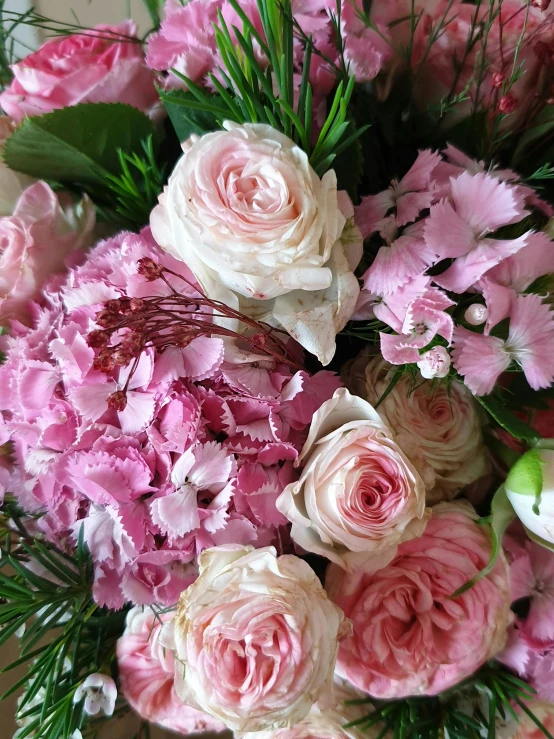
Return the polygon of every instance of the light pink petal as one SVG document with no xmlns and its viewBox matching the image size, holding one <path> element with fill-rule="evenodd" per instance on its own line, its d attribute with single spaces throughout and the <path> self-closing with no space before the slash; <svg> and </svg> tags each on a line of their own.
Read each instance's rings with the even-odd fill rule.
<svg viewBox="0 0 554 739">
<path fill-rule="evenodd" d="M 521 637 L 521 633 L 516 629 L 512 628 L 508 635 L 508 641 L 505 648 L 496 658 L 503 664 L 510 668 L 524 678 L 527 674 L 527 670 L 530 659 L 530 651 Z"/>
<path fill-rule="evenodd" d="M 181 377 L 185 377 L 185 372 L 183 354 L 182 349 L 175 347 L 169 347 L 161 354 L 156 358 L 152 380 L 153 385 L 159 385 L 167 382 L 171 382 Z"/>
<path fill-rule="evenodd" d="M 124 433 L 132 435 L 144 430 L 153 418 L 155 406 L 155 394 L 129 390 L 127 393 L 127 403 L 126 407 L 123 411 L 118 413 L 121 428 Z"/>
<path fill-rule="evenodd" d="M 71 390 L 69 396 L 75 407 L 84 418 L 95 421 L 107 412 L 108 408 L 107 404 L 107 400 L 110 395 L 117 390 L 116 382 L 108 381 L 103 383 L 82 385 Z"/>
<path fill-rule="evenodd" d="M 241 517 L 228 520 L 225 526 L 212 534 L 212 537 L 215 545 L 232 544 L 250 544 L 256 542 L 258 535 L 256 528 L 251 522 Z"/>
<path fill-rule="evenodd" d="M 410 363 L 414 363 L 418 361 L 420 356 L 418 350 L 411 345 L 406 344 L 406 337 L 380 332 L 380 342 L 381 352 L 385 360 L 395 365 L 400 365 Z"/>
<path fill-rule="evenodd" d="M 224 344 L 222 338 L 213 338 L 201 336 L 192 341 L 189 345 L 182 350 L 185 373 L 186 377 L 198 381 L 206 379 L 214 375 L 217 370 L 220 366 L 224 356 Z"/>
<path fill-rule="evenodd" d="M 510 287 L 520 293 L 524 291 L 538 278 L 547 274 L 554 273 L 554 244 L 546 234 L 542 232 L 529 234 L 526 244 L 516 253 L 506 258 L 486 273 L 486 278 L 505 286 Z"/>
<path fill-rule="evenodd" d="M 442 160 L 440 154 L 429 149 L 418 151 L 417 159 L 412 166 L 401 180 L 399 184 L 399 189 L 403 193 L 426 190 L 431 182 L 434 169 Z"/>
<path fill-rule="evenodd" d="M 451 180 L 451 197 L 460 218 L 471 227 L 476 236 L 495 231 L 502 226 L 520 221 L 526 215 L 523 198 L 516 188 L 486 173 L 478 173 L 473 175 L 466 171 Z"/>
<path fill-rule="evenodd" d="M 200 490 L 210 489 L 215 486 L 221 486 L 228 481 L 235 471 L 235 463 L 233 458 L 225 448 L 221 446 L 218 442 L 211 441 L 204 444 L 197 444 L 193 449 L 195 460 L 194 464 L 189 473 L 188 477 L 192 483 Z"/>
<path fill-rule="evenodd" d="M 361 232 L 364 239 L 381 228 L 380 223 L 386 215 L 389 210 L 394 207 L 395 203 L 394 197 L 392 191 L 388 189 L 380 193 L 362 198 L 360 205 L 355 207 L 355 222 Z"/>
<path fill-rule="evenodd" d="M 454 347 L 452 353 L 455 368 L 464 378 L 464 382 L 475 395 L 486 395 L 492 391 L 497 380 L 501 373 L 506 370 L 511 361 L 509 353 L 505 349 L 504 343 L 500 338 L 478 334 L 461 327 L 456 327 L 453 336 Z"/>
<path fill-rule="evenodd" d="M 424 239 L 429 249 L 440 259 L 461 257 L 469 252 L 474 246 L 476 242 L 475 234 L 469 224 L 461 218 L 448 201 L 443 200 L 431 207 L 429 217 L 425 220 L 424 233 Z"/>
<path fill-rule="evenodd" d="M 426 210 L 435 202 L 436 198 L 434 192 L 411 192 L 401 195 L 397 201 L 397 207 L 396 224 L 400 227 L 412 222 L 416 220 L 422 211 Z"/>
<path fill-rule="evenodd" d="M 515 293 L 509 288 L 498 285 L 491 281 L 484 279 L 480 284 L 487 306 L 488 314 L 484 332 L 487 336 L 492 328 L 510 315 L 511 308 Z"/>
<path fill-rule="evenodd" d="M 272 398 L 276 398 L 279 394 L 271 381 L 271 377 L 267 369 L 253 365 L 242 365 L 240 366 L 223 367 L 222 373 L 231 386 L 247 392 L 255 397 Z"/>
<path fill-rule="evenodd" d="M 399 333 L 402 331 L 402 326 L 404 322 L 409 305 L 415 300 L 423 295 L 428 288 L 431 278 L 421 275 L 409 281 L 403 286 L 386 297 L 383 303 L 376 303 L 373 308 L 375 316 L 380 320 L 386 323 Z"/>
<path fill-rule="evenodd" d="M 185 485 L 173 494 L 158 498 L 152 501 L 150 508 L 152 519 L 162 532 L 167 534 L 174 538 L 181 537 L 189 532 L 199 528 L 200 524 L 196 489 L 190 485 Z"/>
<path fill-rule="evenodd" d="M 393 293 L 412 279 L 421 275 L 433 263 L 434 255 L 429 249 L 424 240 L 404 235 L 395 240 L 390 246 L 382 246 L 379 250 L 374 261 L 363 277 L 365 290 L 376 295 L 385 296 Z"/>
<path fill-rule="evenodd" d="M 151 349 L 142 353 L 135 369 L 129 383 L 129 389 L 133 390 L 145 388 L 149 386 L 153 376 L 154 362 Z M 119 383 L 122 387 L 127 380 L 133 366 L 133 363 L 121 370 L 119 377 Z"/>
<path fill-rule="evenodd" d="M 23 368 L 19 380 L 19 384 L 18 388 L 21 404 L 23 408 L 35 410 L 42 409 L 48 405 L 52 397 L 54 389 L 60 380 L 60 375 L 58 369 L 47 363 L 37 362 L 29 362 L 30 366 Z"/>
<path fill-rule="evenodd" d="M 192 448 L 189 448 L 182 454 L 174 465 L 171 475 L 171 481 L 176 488 L 180 487 L 186 483 L 190 472 L 195 462 L 195 457 Z"/>
<path fill-rule="evenodd" d="M 533 294 L 517 296 L 513 303 L 507 344 L 518 362 L 521 366 L 530 385 L 535 390 L 548 388 L 554 379 L 554 316 L 549 305 L 543 303 L 540 296 Z"/>
</svg>

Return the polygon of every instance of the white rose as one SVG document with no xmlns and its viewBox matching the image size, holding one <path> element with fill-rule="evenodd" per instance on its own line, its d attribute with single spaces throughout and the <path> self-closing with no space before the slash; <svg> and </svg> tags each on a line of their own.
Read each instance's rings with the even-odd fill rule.
<svg viewBox="0 0 554 739">
<path fill-rule="evenodd" d="M 346 193 L 338 193 L 335 172 L 330 170 L 320 179 L 310 166 L 307 155 L 288 138 L 267 125 L 225 123 L 226 130 L 190 138 L 183 146 L 184 154 L 178 162 L 150 219 L 154 238 L 166 250 L 189 266 L 209 297 L 252 317 L 283 328 L 326 365 L 332 359 L 335 349 L 335 337 L 353 314 L 359 291 L 358 281 L 353 273 L 362 256 L 362 238 L 353 221 L 353 206 Z"/>
<path fill-rule="evenodd" d="M 388 423 L 398 444 L 410 458 L 425 481 L 427 492 L 427 503 L 431 505 L 442 500 L 452 500 L 463 488 L 489 473 L 489 465 L 482 433 L 480 415 L 476 403 L 468 389 L 461 383 L 454 381 L 449 386 L 442 384 L 432 387 L 427 383 L 417 383 L 415 387 L 411 378 L 406 372 L 378 407 L 379 413 Z M 350 389 L 375 405 L 388 388 L 396 369 L 379 357 L 372 357 L 363 353 L 343 370 L 343 380 Z"/>
<path fill-rule="evenodd" d="M 375 569 L 386 566 L 395 556 L 398 544 L 421 535 L 430 513 L 425 507 L 425 491 L 423 482 L 410 461 L 395 442 L 389 429 L 369 403 L 342 388 L 314 414 L 307 441 L 298 460 L 304 467 L 299 481 L 288 485 L 277 500 L 277 507 L 292 523 L 291 535 L 294 541 L 305 549 L 324 556 L 346 569 L 361 567 Z"/>
<path fill-rule="evenodd" d="M 8 137 L 13 133 L 14 125 L 11 119 L 7 116 L 0 116 L 0 217 L 8 216 L 12 215 L 19 198 L 23 191 L 36 180 L 24 174 L 11 170 L 4 161 L 3 156 L 3 151 L 4 145 Z"/>
<path fill-rule="evenodd" d="M 305 718 L 314 704 L 327 705 L 333 698 L 333 676 L 339 641 L 349 630 L 349 622 L 344 619 L 342 611 L 329 600 L 316 575 L 306 562 L 290 555 L 277 557 L 274 547 L 258 548 L 225 545 L 206 550 L 199 556 L 200 576 L 181 596 L 176 617 L 164 627 L 160 642 L 173 650 L 175 657 L 175 687 L 180 698 L 185 702 L 217 718 L 234 731 L 259 731 L 288 727 Z"/>
</svg>

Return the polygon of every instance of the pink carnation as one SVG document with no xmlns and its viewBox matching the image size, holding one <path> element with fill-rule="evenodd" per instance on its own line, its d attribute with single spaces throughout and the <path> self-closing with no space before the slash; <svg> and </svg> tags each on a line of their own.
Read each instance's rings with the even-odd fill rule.
<svg viewBox="0 0 554 739">
<path fill-rule="evenodd" d="M 225 726 L 214 718 L 182 702 L 175 691 L 174 682 L 174 660 L 172 652 L 164 648 L 159 642 L 160 629 L 172 616 L 171 612 L 158 613 L 150 608 L 143 608 L 136 606 L 127 614 L 125 631 L 117 643 L 117 654 L 120 684 L 121 690 L 129 703 L 143 719 L 184 735 L 208 731 L 219 732 L 225 730 Z"/>
<path fill-rule="evenodd" d="M 36 52 L 29 55 L 12 67 L 14 78 L 11 84 L 0 96 L 0 106 L 16 121 L 20 121 L 27 115 L 40 115 L 62 108 L 82 103 L 126 103 L 147 112 L 158 99 L 152 76 L 145 66 L 142 51 L 134 23 L 127 21 L 117 26 L 98 26 L 90 32 L 49 40 Z"/>
<path fill-rule="evenodd" d="M 397 556 L 389 565 L 375 572 L 347 574 L 332 564 L 327 576 L 326 587 L 330 596 L 353 622 L 353 635 L 340 645 L 337 666 L 338 674 L 369 694 L 381 698 L 395 698 L 415 694 L 436 695 L 466 678 L 504 646 L 510 619 L 508 596 L 508 570 L 504 560 L 499 561 L 492 573 L 457 598 L 451 599 L 452 594 L 480 571 L 488 562 L 491 546 L 488 531 L 475 522 L 476 515 L 467 503 L 441 503 L 433 509 L 433 514 L 422 536 L 400 545 Z"/>
<path fill-rule="evenodd" d="M 14 444 L 16 467 L 11 473 L 8 486 L 26 510 L 43 512 L 39 526 L 56 543 L 78 538 L 81 531 L 94 559 L 96 579 L 93 592 L 98 602 L 117 609 L 126 601 L 147 605 L 155 602 L 172 605 L 197 575 L 193 562 L 204 548 L 228 542 L 261 546 L 270 544 L 286 521 L 274 505 L 285 486 L 298 476 L 293 465 L 305 440 L 312 415 L 341 383 L 331 372 L 295 372 L 265 355 L 245 353 L 216 336 L 199 336 L 182 348 L 172 347 L 160 354 L 151 349 L 144 350 L 128 383 L 130 367 L 113 364 L 104 373 L 97 369 L 100 353 L 86 342 L 101 307 L 123 295 L 138 299 L 169 294 L 163 280 L 149 281 L 137 271 L 140 259 L 149 258 L 192 283 L 193 277 L 185 265 L 158 249 L 147 230 L 140 235 L 123 234 L 99 244 L 80 267 L 70 270 L 65 280 L 50 282 L 42 298 L 42 306 L 31 304 L 34 328 L 16 326 L 12 336 L 3 338 L 8 361 L 0 368 L 0 407 L 5 410 L 5 428 Z M 108 398 L 126 388 L 126 406 L 109 405 Z M 181 290 L 197 296 L 194 288 L 173 275 L 167 278 Z"/>
</svg>

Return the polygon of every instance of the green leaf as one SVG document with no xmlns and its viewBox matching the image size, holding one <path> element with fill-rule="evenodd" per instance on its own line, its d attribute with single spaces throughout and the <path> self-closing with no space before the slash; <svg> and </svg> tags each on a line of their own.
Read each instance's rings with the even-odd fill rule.
<svg viewBox="0 0 554 739">
<path fill-rule="evenodd" d="M 523 440 L 532 445 L 542 438 L 540 434 L 534 430 L 531 426 L 518 418 L 497 399 L 490 395 L 488 396 L 477 396 L 477 400 L 496 421 L 499 425 L 511 434 L 516 439 Z"/>
<path fill-rule="evenodd" d="M 159 27 L 161 20 L 161 11 L 164 3 L 163 0 L 143 0 L 144 4 L 153 24 L 156 28 Z"/>
<path fill-rule="evenodd" d="M 554 128 L 554 105 L 546 105 L 536 117 L 534 121 L 534 125 L 526 130 L 518 139 L 518 143 L 512 158 L 512 165 L 517 166 L 523 162 L 526 157 L 526 153 L 532 143 L 538 145 L 539 139 L 550 133 Z"/>
<path fill-rule="evenodd" d="M 194 105 L 196 100 L 192 93 L 179 90 L 175 90 L 169 95 L 164 95 L 162 99 L 174 129 L 180 142 L 184 142 L 193 134 L 201 135 L 220 129 L 218 119 L 214 113 L 189 107 L 188 104 Z M 218 107 L 224 107 L 224 103 L 220 96 L 213 95 L 208 98 Z"/>
<path fill-rule="evenodd" d="M 477 575 L 454 592 L 451 598 L 456 598 L 471 588 L 481 579 L 489 574 L 493 569 L 501 550 L 501 546 L 502 538 L 508 526 L 516 516 L 513 508 L 506 494 L 504 484 L 497 491 L 494 496 L 491 505 L 491 522 L 490 526 L 491 538 L 491 552 L 489 562 Z"/>
<path fill-rule="evenodd" d="M 153 124 L 146 115 L 134 107 L 122 104 L 87 103 L 61 109 L 45 115 L 26 118 L 9 139 L 4 148 L 4 159 L 10 168 L 37 178 L 65 183 L 73 183 L 103 185 L 107 173 L 116 174 L 120 172 L 118 149 L 126 152 L 141 151 L 142 141 L 155 134 Z"/>
</svg>

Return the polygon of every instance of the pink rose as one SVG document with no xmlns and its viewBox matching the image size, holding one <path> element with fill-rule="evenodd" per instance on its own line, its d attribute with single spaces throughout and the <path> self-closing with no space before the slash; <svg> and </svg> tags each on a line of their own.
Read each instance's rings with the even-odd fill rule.
<svg viewBox="0 0 554 739">
<path fill-rule="evenodd" d="M 77 207 L 66 203 L 63 194 L 57 196 L 45 182 L 38 182 L 25 190 L 18 201 L 13 216 L 0 218 L 0 321 L 14 318 L 24 322 L 28 319 L 27 303 L 36 296 L 42 285 L 54 274 L 63 270 L 66 257 L 71 251 L 85 246 L 94 226 L 95 217 L 93 205 L 85 198 Z"/>
<path fill-rule="evenodd" d="M 125 631 L 117 644 L 117 655 L 121 690 L 129 703 L 143 719 L 155 723 L 182 734 L 210 731 L 218 732 L 225 730 L 224 725 L 205 714 L 183 703 L 176 694 L 174 686 L 174 662 L 172 653 L 159 643 L 159 637 L 162 625 L 170 619 L 172 614 L 168 612 L 157 613 L 150 608 L 135 606 L 127 614 Z"/>
<path fill-rule="evenodd" d="M 484 568 L 489 559 L 491 546 L 489 531 L 474 521 L 477 517 L 468 503 L 441 503 L 433 509 L 433 514 L 422 536 L 401 545 L 395 560 L 378 572 L 346 574 L 334 564 L 327 573 L 326 587 L 330 596 L 353 621 L 353 635 L 340 646 L 336 672 L 359 688 L 378 698 L 397 698 L 414 694 L 435 695 L 462 681 L 503 648 L 511 618 L 507 564 L 502 556 L 490 574 L 457 598 L 451 599 L 453 593 Z"/>
<path fill-rule="evenodd" d="M 432 387 L 427 383 L 418 383 L 415 388 L 408 374 L 404 374 L 379 406 L 379 413 L 391 428 L 396 442 L 411 460 L 425 482 L 427 504 L 433 504 L 443 500 L 452 500 L 463 488 L 489 473 L 489 464 L 483 439 L 480 416 L 477 405 L 468 389 L 461 382 L 441 383 Z M 395 369 L 380 357 L 369 357 L 365 349 L 360 356 L 343 368 L 343 379 L 351 391 L 375 404 L 383 396 L 393 378 Z"/>
<path fill-rule="evenodd" d="M 176 690 L 182 700 L 219 719 L 228 727 L 237 731 L 260 731 L 287 727 L 305 718 L 315 702 L 325 705 L 332 697 L 334 667 L 339 639 L 344 636 L 347 626 L 341 610 L 328 599 L 315 573 L 304 561 L 289 555 L 277 557 L 274 547 L 255 550 L 251 547 L 225 545 L 206 550 L 199 557 L 200 576 L 181 596 L 176 617 L 164 629 L 161 642 L 174 650 Z"/>
<path fill-rule="evenodd" d="M 94 31 L 51 40 L 45 43 L 39 50 L 12 66 L 14 78 L 11 84 L 0 96 L 0 105 L 17 123 L 27 115 L 40 115 L 62 108 L 82 103 L 126 103 L 147 112 L 157 100 L 152 74 L 144 64 L 142 48 L 136 35 L 136 26 L 132 21 L 127 21 L 117 26 L 97 26 Z"/>
<path fill-rule="evenodd" d="M 304 467 L 299 480 L 287 486 L 277 501 L 277 508 L 293 523 L 291 534 L 295 542 L 305 549 L 325 557 L 345 568 L 368 566 L 375 570 L 389 563 L 395 555 L 398 544 L 421 534 L 430 512 L 425 508 L 425 491 L 423 482 L 411 463 L 395 442 L 389 429 L 371 405 L 344 389 L 339 389 L 314 415 L 309 435 L 299 458 Z"/>
</svg>

